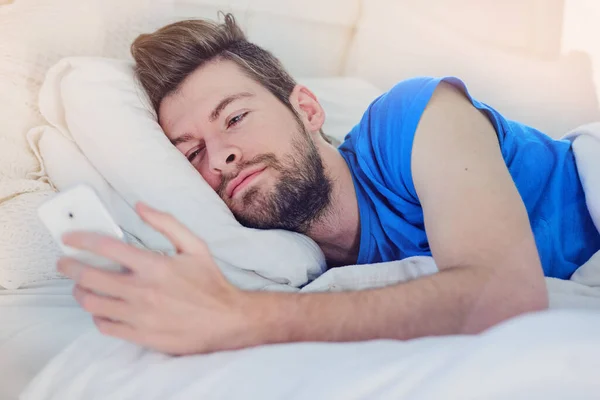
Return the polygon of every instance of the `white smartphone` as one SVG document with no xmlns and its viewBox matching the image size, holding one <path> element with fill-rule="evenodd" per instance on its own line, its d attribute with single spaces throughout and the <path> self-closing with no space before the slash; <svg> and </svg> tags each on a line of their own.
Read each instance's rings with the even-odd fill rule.
<svg viewBox="0 0 600 400">
<path fill-rule="evenodd" d="M 115 271 L 123 272 L 127 270 L 114 261 L 92 253 L 67 246 L 62 242 L 62 236 L 66 233 L 72 231 L 88 231 L 110 236 L 125 242 L 124 233 L 112 217 L 107 208 L 93 188 L 88 185 L 81 184 L 59 193 L 41 205 L 38 209 L 38 216 L 66 256 L 74 258 L 86 264 L 99 268 Z"/>
</svg>

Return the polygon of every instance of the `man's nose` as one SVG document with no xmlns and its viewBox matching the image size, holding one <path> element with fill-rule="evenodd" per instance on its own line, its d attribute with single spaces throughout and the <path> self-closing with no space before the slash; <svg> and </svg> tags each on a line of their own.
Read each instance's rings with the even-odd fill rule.
<svg viewBox="0 0 600 400">
<path fill-rule="evenodd" d="M 241 150 L 236 146 L 220 144 L 215 143 L 211 148 L 207 148 L 209 155 L 209 163 L 211 172 L 219 174 L 227 174 L 237 170 L 237 165 L 241 162 L 242 156 Z"/>
</svg>

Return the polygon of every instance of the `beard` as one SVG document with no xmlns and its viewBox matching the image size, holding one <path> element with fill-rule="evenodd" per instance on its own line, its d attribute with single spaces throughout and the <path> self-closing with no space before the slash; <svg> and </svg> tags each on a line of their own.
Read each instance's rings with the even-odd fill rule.
<svg viewBox="0 0 600 400">
<path fill-rule="evenodd" d="M 308 133 L 299 124 L 299 129 L 292 142 L 292 152 L 280 160 L 272 153 L 264 154 L 240 165 L 237 172 L 254 165 L 261 164 L 279 172 L 280 178 L 270 193 L 265 193 L 256 187 L 249 188 L 237 202 L 237 206 L 242 205 L 241 210 L 236 208 L 231 199 L 226 198 L 225 189 L 227 185 L 238 174 L 228 177 L 224 177 L 217 191 L 219 195 L 226 203 L 238 221 L 246 227 L 258 229 L 281 229 L 306 234 L 315 221 L 323 216 L 331 201 L 332 182 L 326 175 L 322 159 Z"/>
</svg>

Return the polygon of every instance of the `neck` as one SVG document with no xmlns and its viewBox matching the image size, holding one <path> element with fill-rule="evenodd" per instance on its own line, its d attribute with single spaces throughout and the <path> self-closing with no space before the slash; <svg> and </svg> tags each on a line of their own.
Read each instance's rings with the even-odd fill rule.
<svg viewBox="0 0 600 400">
<path fill-rule="evenodd" d="M 321 218 L 313 223 L 306 234 L 319 245 L 325 256 L 329 267 L 355 264 L 358 256 L 360 233 L 360 223 L 357 199 L 352 176 L 346 163 L 337 149 L 329 145 L 318 146 L 326 172 L 332 182 L 331 202 Z"/>
</svg>

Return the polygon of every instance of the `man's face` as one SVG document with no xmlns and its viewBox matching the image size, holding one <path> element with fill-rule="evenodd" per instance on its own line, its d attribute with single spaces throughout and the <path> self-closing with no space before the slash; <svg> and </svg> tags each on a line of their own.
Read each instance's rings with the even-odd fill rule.
<svg viewBox="0 0 600 400">
<path fill-rule="evenodd" d="M 302 121 L 265 88 L 245 75 L 234 62 L 219 61 L 208 64 L 197 70 L 184 81 L 179 90 L 162 101 L 159 111 L 159 122 L 171 142 L 183 153 L 211 187 L 218 193 L 241 223 L 250 227 L 263 229 L 276 228 L 302 232 L 306 232 L 312 222 L 324 212 L 330 202 L 331 182 L 327 177 L 318 151 Z"/>
</svg>

